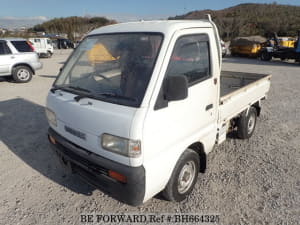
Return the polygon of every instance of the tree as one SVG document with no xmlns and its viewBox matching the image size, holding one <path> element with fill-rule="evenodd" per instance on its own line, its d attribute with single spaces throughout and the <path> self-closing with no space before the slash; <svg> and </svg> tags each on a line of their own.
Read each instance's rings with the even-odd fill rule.
<svg viewBox="0 0 300 225">
<path fill-rule="evenodd" d="M 110 24 L 116 23 L 116 21 L 112 20 L 108 20 L 107 18 L 101 17 L 90 17 L 92 18 L 84 17 L 79 17 L 73 16 L 75 17 L 59 18 L 55 18 L 42 24 L 38 24 L 31 29 L 37 32 L 37 31 L 41 31 L 50 33 L 67 34 L 67 35 L 69 39 L 74 41 L 76 39 L 75 35 L 76 33 L 82 35 L 83 35 L 95 28 Z"/>
</svg>

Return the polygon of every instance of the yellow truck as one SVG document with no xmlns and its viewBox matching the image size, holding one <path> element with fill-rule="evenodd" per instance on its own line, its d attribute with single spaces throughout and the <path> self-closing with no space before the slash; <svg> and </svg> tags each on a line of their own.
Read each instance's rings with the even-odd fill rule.
<svg viewBox="0 0 300 225">
<path fill-rule="evenodd" d="M 231 42 L 230 47 L 231 55 L 235 56 L 237 55 L 241 55 L 251 57 L 258 57 L 261 53 L 262 49 L 267 46 L 274 46 L 275 44 L 275 40 L 271 39 L 267 41 L 268 40 L 263 37 L 257 36 L 252 36 L 248 37 L 239 37 L 235 39 Z M 288 37 L 277 37 L 277 42 L 280 47 L 294 48 L 296 42 L 294 38 Z"/>
<path fill-rule="evenodd" d="M 252 57 L 254 57 L 258 55 L 262 47 L 261 44 L 260 44 L 256 43 L 258 44 L 244 45 L 239 45 L 231 46 L 230 48 L 232 56 L 233 55 L 244 55 Z"/>
<path fill-rule="evenodd" d="M 252 57 L 256 57 L 259 55 L 260 51 L 262 48 L 262 44 L 266 42 L 266 40 L 264 37 L 258 36 L 251 36 L 249 37 L 239 37 L 235 39 L 231 42 L 230 47 L 231 55 L 235 56 L 236 55 L 242 55 Z"/>
</svg>

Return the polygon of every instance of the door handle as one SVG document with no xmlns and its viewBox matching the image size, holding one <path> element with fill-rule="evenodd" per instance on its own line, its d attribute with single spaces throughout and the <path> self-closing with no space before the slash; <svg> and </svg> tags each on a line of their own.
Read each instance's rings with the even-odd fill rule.
<svg viewBox="0 0 300 225">
<path fill-rule="evenodd" d="M 14 59 L 16 57 L 12 56 L 11 55 L 11 59 Z"/>
<path fill-rule="evenodd" d="M 205 109 L 206 109 L 207 112 L 208 110 L 213 108 L 213 104 L 208 104 L 210 105 L 207 105 Z"/>
<path fill-rule="evenodd" d="M 216 86 L 218 79 L 217 78 L 214 78 L 214 83 Z"/>
</svg>

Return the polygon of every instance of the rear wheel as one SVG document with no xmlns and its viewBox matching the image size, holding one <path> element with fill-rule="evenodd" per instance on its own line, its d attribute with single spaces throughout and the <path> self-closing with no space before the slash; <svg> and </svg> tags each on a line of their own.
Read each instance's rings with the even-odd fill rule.
<svg viewBox="0 0 300 225">
<path fill-rule="evenodd" d="M 170 201 L 174 201 L 178 202 L 184 200 L 192 191 L 194 187 L 197 180 L 200 164 L 199 155 L 194 151 L 188 148 L 181 156 L 178 161 L 174 169 L 170 179 L 166 187 L 162 193 L 165 198 Z"/>
<path fill-rule="evenodd" d="M 32 79 L 32 75 L 33 73 L 31 69 L 27 66 L 18 66 L 13 69 L 12 76 L 15 81 L 15 82 L 20 83 L 24 83 L 28 82 Z"/>
<path fill-rule="evenodd" d="M 254 107 L 250 107 L 247 114 L 247 111 L 244 111 L 241 115 L 238 121 L 237 128 L 237 136 L 241 139 L 247 139 L 251 137 L 254 132 L 256 124 L 257 118 L 257 112 L 255 108 Z"/>
</svg>

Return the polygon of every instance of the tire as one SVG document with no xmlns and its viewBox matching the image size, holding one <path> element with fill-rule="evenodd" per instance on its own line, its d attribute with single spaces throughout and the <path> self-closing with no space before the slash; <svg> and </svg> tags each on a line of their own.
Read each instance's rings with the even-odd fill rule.
<svg viewBox="0 0 300 225">
<path fill-rule="evenodd" d="M 170 180 L 165 188 L 162 192 L 162 194 L 166 199 L 170 201 L 179 202 L 185 199 L 192 191 L 194 187 L 197 180 L 198 175 L 200 166 L 200 162 L 199 155 L 194 151 L 188 148 L 181 156 L 178 161 L 172 173 Z M 186 178 L 188 180 L 183 180 Z"/>
<path fill-rule="evenodd" d="M 267 51 L 263 51 L 261 54 L 261 58 L 260 56 L 261 60 L 266 61 L 270 61 L 272 59 L 272 55 L 268 52 Z"/>
<path fill-rule="evenodd" d="M 256 108 L 252 107 L 250 107 L 250 108 L 247 115 L 247 111 L 244 111 L 241 115 L 238 121 L 237 126 L 237 136 L 241 139 L 248 139 L 253 135 L 255 128 L 257 120 L 257 112 Z"/>
<path fill-rule="evenodd" d="M 20 83 L 25 83 L 29 82 L 32 78 L 33 73 L 31 69 L 27 66 L 18 66 L 13 69 L 12 76 L 15 81 L 15 82 Z"/>
<path fill-rule="evenodd" d="M 49 50 L 46 54 L 46 57 L 49 58 L 53 55 L 52 54 Z"/>
</svg>

